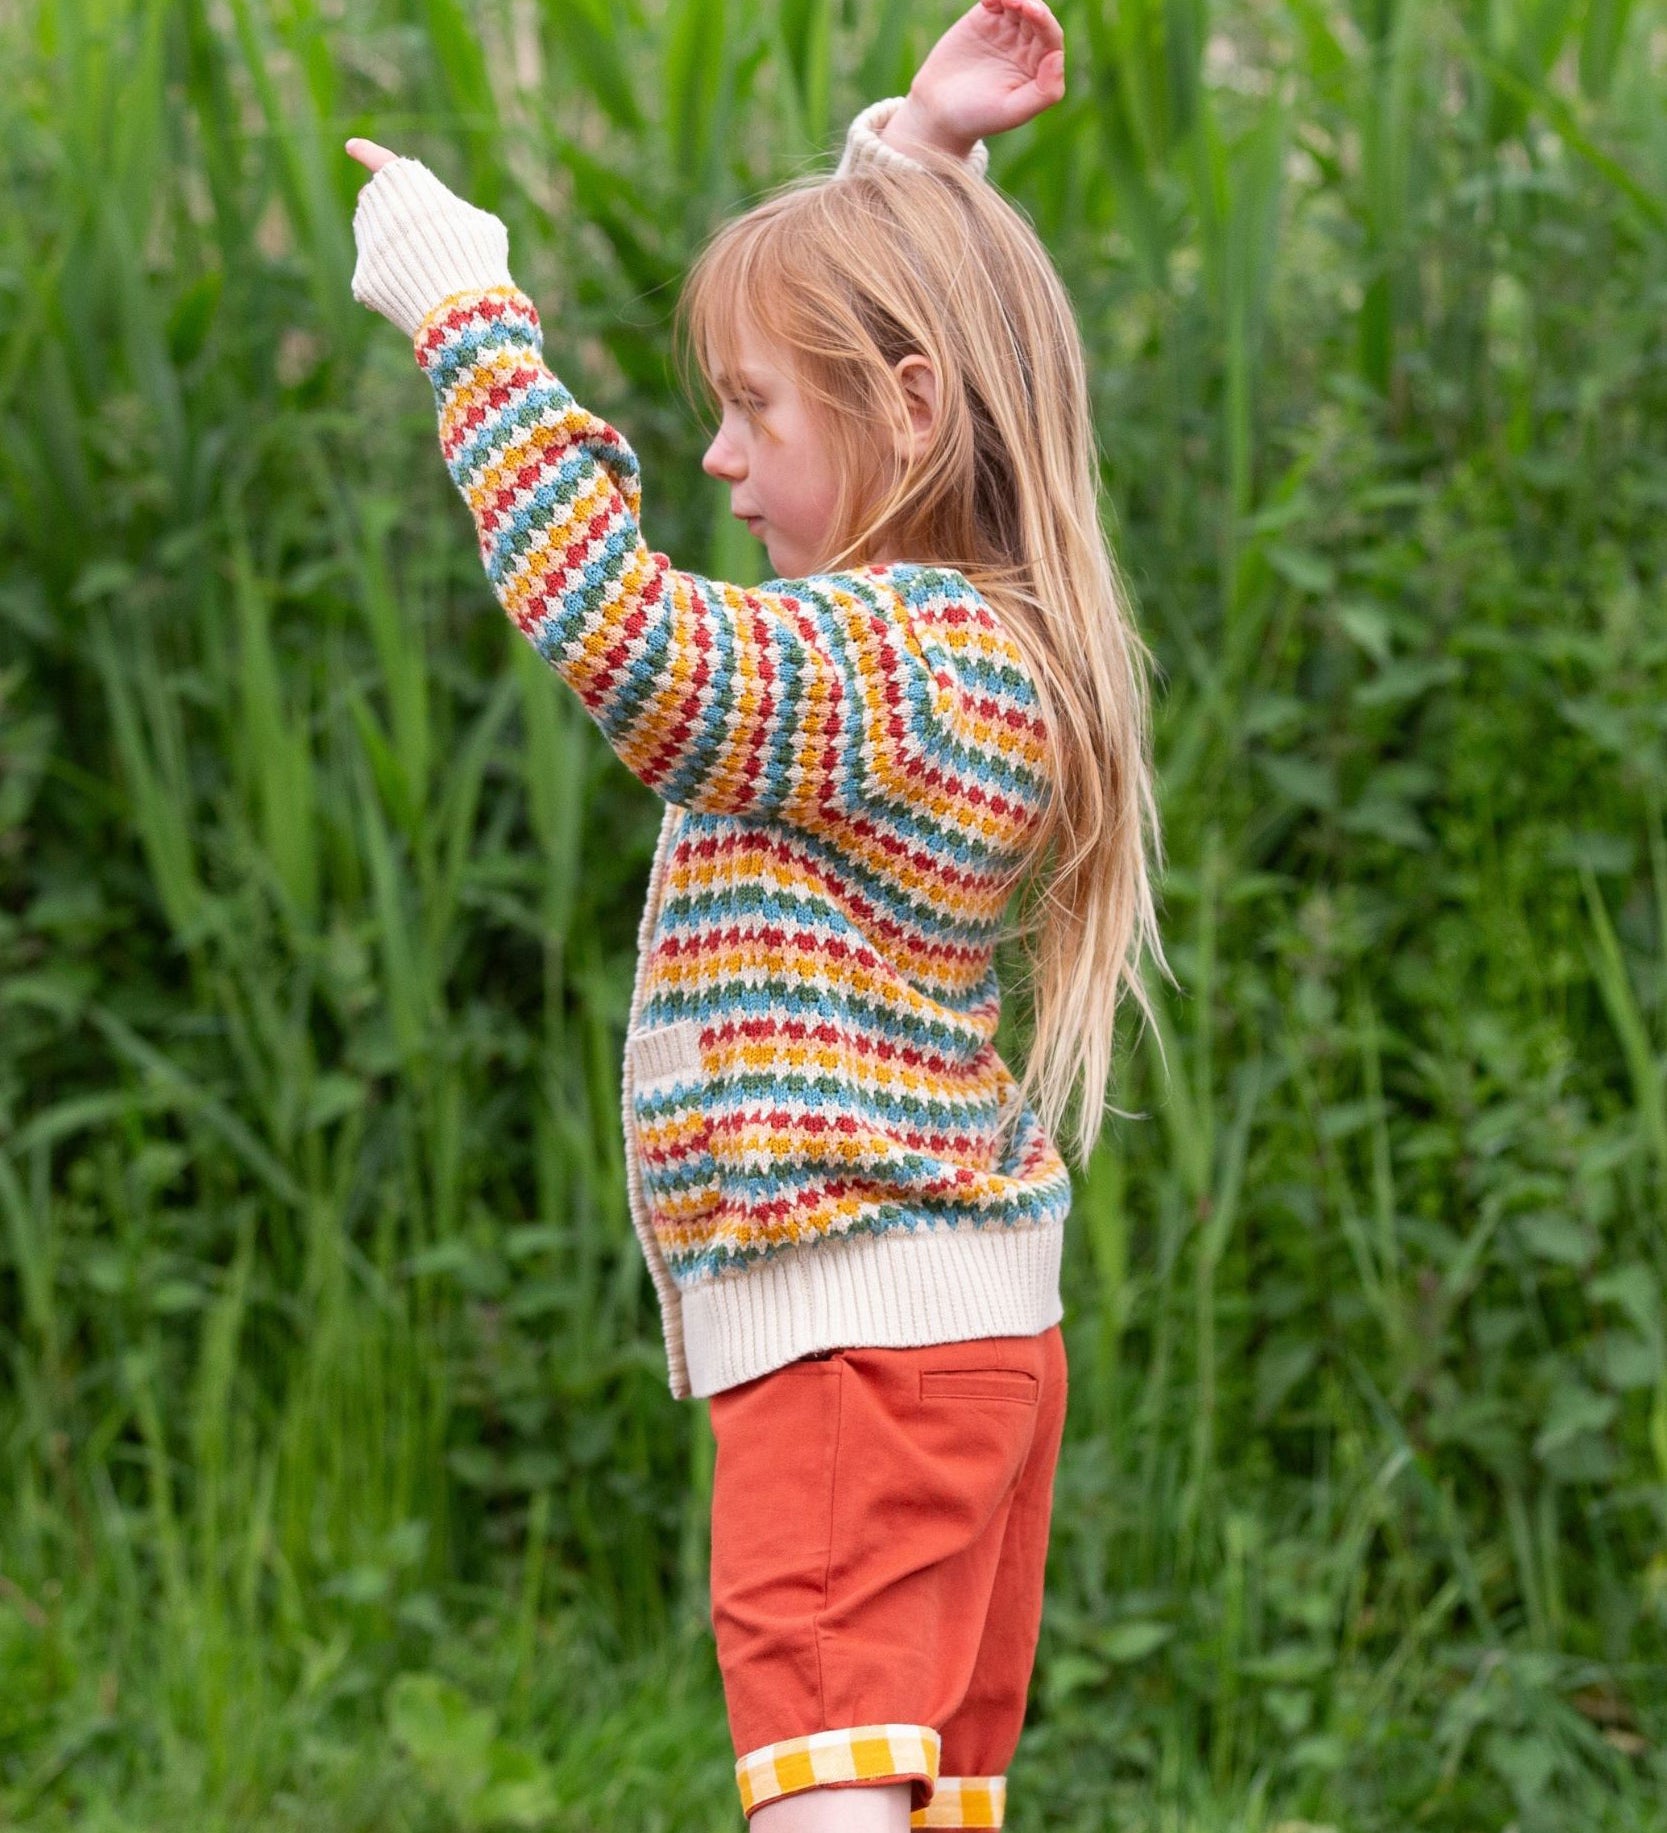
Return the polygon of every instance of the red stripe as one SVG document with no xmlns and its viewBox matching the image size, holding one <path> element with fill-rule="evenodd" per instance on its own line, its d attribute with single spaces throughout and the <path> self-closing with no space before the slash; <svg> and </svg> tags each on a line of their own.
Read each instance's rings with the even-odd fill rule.
<svg viewBox="0 0 1667 1833">
<path fill-rule="evenodd" d="M 719 1023 L 701 1032 L 702 1048 L 715 1049 L 741 1039 L 753 1044 L 814 1042 L 830 1046 L 859 1046 L 862 1055 L 955 1080 L 970 1080 L 986 1071 L 995 1050 L 986 1039 L 970 1062 L 922 1046 L 902 1044 L 859 1026 L 837 1026 L 829 1022 L 810 1024 L 798 1019 L 763 1016 Z"/>
<path fill-rule="evenodd" d="M 710 860 L 738 855 L 762 855 L 810 882 L 814 889 L 824 892 L 842 913 L 853 917 L 862 929 L 884 939 L 908 944 L 916 955 L 947 964 L 987 962 L 991 952 L 990 944 L 934 938 L 924 930 L 892 918 L 870 901 L 849 879 L 834 876 L 794 845 L 787 833 L 752 829 L 733 835 L 704 836 L 687 844 L 687 851 L 696 858 Z M 944 874 L 953 883 L 992 895 L 1004 888 L 990 876 L 952 871 Z M 862 817 L 853 817 L 851 825 L 864 832 L 870 825 Z"/>
</svg>

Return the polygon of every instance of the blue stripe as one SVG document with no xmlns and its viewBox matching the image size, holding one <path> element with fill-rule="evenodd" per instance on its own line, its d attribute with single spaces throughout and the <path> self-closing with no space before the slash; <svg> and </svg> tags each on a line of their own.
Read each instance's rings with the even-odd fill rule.
<svg viewBox="0 0 1667 1833">
<path fill-rule="evenodd" d="M 1027 1213 L 1013 1223 L 982 1221 L 964 1205 L 940 1204 L 930 1198 L 931 1209 L 909 1208 L 898 1202 L 881 1205 L 842 1232 L 839 1239 L 886 1235 L 897 1231 L 966 1226 L 998 1232 L 1017 1227 L 1037 1226 L 1057 1219 L 1053 1213 Z M 742 1246 L 726 1240 L 717 1242 L 696 1256 L 667 1255 L 668 1265 L 679 1285 L 689 1285 L 772 1258 L 779 1253 L 800 1251 L 801 1244 L 794 1241 Z"/>
<path fill-rule="evenodd" d="M 867 1088 L 837 1076 L 784 1064 L 761 1071 L 735 1071 L 713 1076 L 701 1090 L 663 1101 L 657 1089 L 654 1107 L 642 1106 L 644 1118 L 664 1119 L 700 1108 L 716 1126 L 722 1116 L 737 1124 L 742 1113 L 800 1101 L 815 1111 L 877 1122 L 872 1131 L 881 1132 L 883 1123 L 896 1123 L 926 1130 L 979 1132 L 994 1125 L 1000 1102 L 994 1096 L 969 1102 L 947 1092 L 941 1097 Z"/>
<path fill-rule="evenodd" d="M 868 1001 L 846 992 L 771 977 L 747 984 L 732 983 L 690 996 L 671 989 L 658 989 L 645 1003 L 641 1023 L 645 1027 L 681 1017 L 694 1017 L 710 1022 L 768 1016 L 783 1020 L 847 1022 L 882 1038 L 946 1054 L 973 1055 L 984 1041 L 970 1042 L 966 1030 Z M 940 998 L 936 1003 L 950 1011 L 956 1010 Z M 994 983 L 993 970 L 985 985 Z"/>
<path fill-rule="evenodd" d="M 510 349 L 522 351 L 530 359 L 542 355 L 542 332 L 517 312 L 496 319 L 474 318 L 447 332 L 438 351 L 427 357 L 424 366 L 436 390 L 443 393 L 454 387 L 461 373 L 479 367 L 482 356 Z"/>
<path fill-rule="evenodd" d="M 989 946 L 1002 931 L 1002 918 L 974 920 L 912 895 L 897 879 L 875 870 L 822 833 L 796 827 L 791 831 L 794 847 L 809 858 L 809 865 L 795 868 L 815 871 L 835 882 L 851 885 L 894 922 L 917 933 L 974 946 Z M 737 818 L 691 811 L 687 817 L 686 832 L 702 825 L 702 832 L 721 839 Z M 753 823 L 768 832 L 775 831 L 767 821 Z"/>
</svg>

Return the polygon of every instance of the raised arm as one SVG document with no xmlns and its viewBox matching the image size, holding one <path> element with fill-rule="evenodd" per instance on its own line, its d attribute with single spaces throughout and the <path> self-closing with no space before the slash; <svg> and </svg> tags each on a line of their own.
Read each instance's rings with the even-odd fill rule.
<svg viewBox="0 0 1667 1833">
<path fill-rule="evenodd" d="M 701 811 L 765 816 L 812 828 L 871 806 L 910 803 L 923 773 L 948 768 L 954 752 L 989 717 L 945 630 L 975 624 L 983 609 L 959 575 L 877 567 L 754 591 L 680 571 L 641 538 L 638 460 L 619 433 L 582 407 L 543 362 L 540 321 L 531 300 L 508 277 L 502 223 L 458 199 L 420 162 L 388 157 L 359 198 L 354 295 L 406 330 L 435 391 L 443 457 L 472 514 L 488 579 L 505 612 L 573 688 L 623 763 L 667 802 Z"/>
<path fill-rule="evenodd" d="M 852 124 L 839 171 L 848 172 L 866 160 L 915 162 L 914 157 L 929 151 L 969 161 L 982 175 L 988 162 L 983 139 L 1023 124 L 1064 96 L 1063 30 L 1043 0 L 980 0 L 947 29 L 928 53 L 904 98 L 891 98 L 868 107 Z"/>
</svg>

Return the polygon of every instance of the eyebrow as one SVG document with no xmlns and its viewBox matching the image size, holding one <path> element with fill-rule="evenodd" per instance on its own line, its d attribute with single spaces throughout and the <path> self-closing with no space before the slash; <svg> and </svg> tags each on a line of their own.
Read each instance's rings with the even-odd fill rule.
<svg viewBox="0 0 1667 1833">
<path fill-rule="evenodd" d="M 714 378 L 714 386 L 719 393 L 751 392 L 756 393 L 762 392 L 762 384 L 759 378 L 745 370 L 739 370 L 734 373 L 722 372 Z"/>
</svg>

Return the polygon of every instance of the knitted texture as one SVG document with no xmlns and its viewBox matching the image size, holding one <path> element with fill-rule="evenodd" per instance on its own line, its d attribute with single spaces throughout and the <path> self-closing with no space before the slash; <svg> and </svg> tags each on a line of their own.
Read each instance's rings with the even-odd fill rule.
<svg viewBox="0 0 1667 1833">
<path fill-rule="evenodd" d="M 960 573 L 922 565 L 877 566 L 747 590 L 680 571 L 642 542 L 637 458 L 618 432 L 582 408 L 543 363 L 540 322 L 530 299 L 511 285 L 458 295 L 425 318 L 413 341 L 437 396 L 443 457 L 472 514 L 491 587 L 515 624 L 571 686 L 620 759 L 675 811 L 656 864 L 657 906 L 645 912 L 627 1100 L 651 1256 L 666 1318 L 674 1391 L 688 1391 L 673 1312 L 677 1296 L 836 1240 L 1058 1228 L 1070 1203 L 1068 1173 L 992 1043 L 1000 1006 L 993 947 L 1048 794 L 1046 732 L 1020 650 Z"/>
<path fill-rule="evenodd" d="M 875 102 L 859 113 L 850 124 L 835 177 L 844 177 L 867 165 L 893 166 L 901 169 L 920 169 L 920 163 L 882 138 L 885 127 L 906 98 L 892 97 Z M 984 141 L 978 140 L 964 157 L 963 163 L 972 174 L 981 178 L 987 174 L 989 155 Z"/>
<path fill-rule="evenodd" d="M 427 313 L 447 297 L 467 288 L 510 285 L 507 232 L 502 220 L 456 196 L 419 160 L 401 157 L 386 162 L 358 194 L 353 225 L 358 257 L 351 283 L 353 298 L 389 319 L 410 337 Z"/>
</svg>

